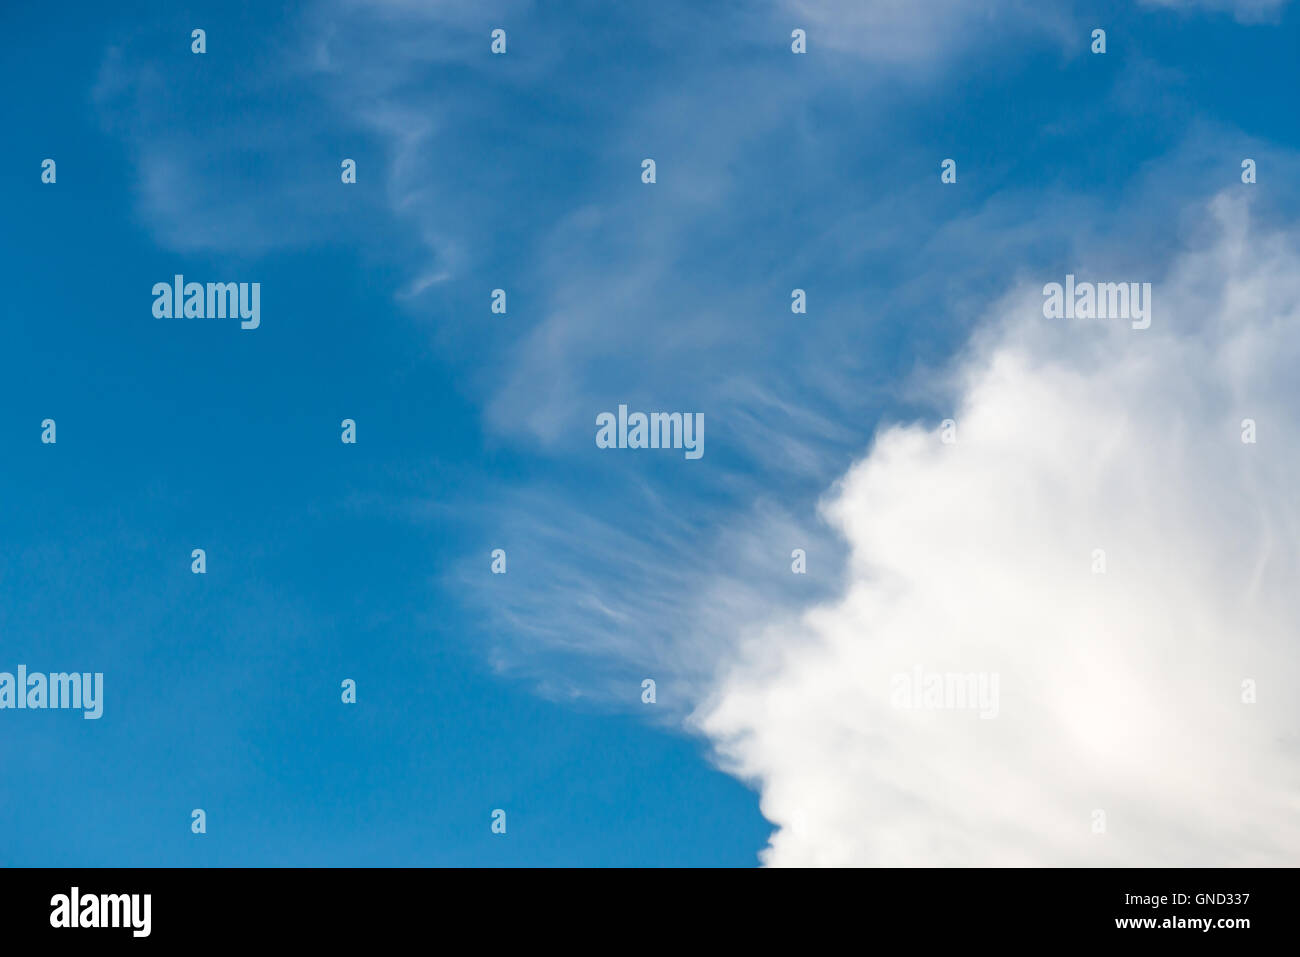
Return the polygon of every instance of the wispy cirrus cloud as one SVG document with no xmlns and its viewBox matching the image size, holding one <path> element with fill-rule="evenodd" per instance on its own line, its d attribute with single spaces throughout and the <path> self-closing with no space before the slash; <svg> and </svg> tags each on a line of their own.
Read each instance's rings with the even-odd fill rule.
<svg viewBox="0 0 1300 957">
<path fill-rule="evenodd" d="M 1168 8 L 1191 13 L 1218 12 L 1228 12 L 1239 22 L 1248 24 L 1275 22 L 1287 5 L 1288 0 L 1138 0 L 1144 6 Z"/>
<path fill-rule="evenodd" d="M 971 51 L 989 24 L 1052 49 L 1083 51 L 1085 32 L 1025 4 L 780 4 L 703 30 L 675 9 L 638 11 L 652 70 L 624 66 L 622 52 L 550 24 L 537 6 L 504 10 L 512 53 L 494 60 L 486 50 L 492 22 L 471 7 L 390 2 L 314 4 L 277 78 L 321 107 L 289 126 L 272 97 L 231 130 L 154 133 L 149 104 L 168 93 L 157 72 L 110 54 L 99 98 L 107 123 L 137 149 L 146 217 L 171 247 L 249 252 L 365 232 L 372 254 L 401 264 L 389 291 L 411 311 L 486 312 L 486 290 L 502 284 L 512 296 L 508 334 L 496 338 L 449 323 L 435 333 L 482 407 L 486 435 L 553 465 L 555 482 L 473 484 L 464 512 L 509 540 L 509 577 L 486 578 L 482 554 L 441 581 L 484 618 L 493 663 L 555 695 L 636 703 L 640 677 L 660 677 L 663 712 L 694 717 L 728 767 L 755 783 L 776 826 L 769 863 L 1263 863 L 1295 854 L 1291 712 L 1273 696 L 1243 707 L 1238 683 L 1251 675 L 1293 676 L 1283 651 L 1294 517 L 1281 493 L 1295 439 L 1280 426 L 1294 319 L 1294 236 L 1254 223 L 1234 201 L 1217 201 L 1212 239 L 1189 250 L 1175 225 L 1206 220 L 1200 197 L 1234 177 L 1243 135 L 1208 126 L 1175 136 L 1144 127 L 1153 98 L 1117 80 L 1106 108 L 1042 109 L 1013 149 L 961 165 L 962 189 L 944 192 L 936 171 L 958 134 L 918 134 L 909 114 L 947 115 L 923 80 Z M 1110 335 L 1047 325 L 1026 282 L 1073 268 L 1159 274 L 1160 319 L 1147 334 Z M 705 411 L 710 454 L 693 472 L 603 455 L 592 446 L 594 415 L 618 404 Z M 1001 671 L 1006 699 L 997 721 L 957 723 L 889 708 L 890 670 L 949 665 Z M 1155 163 L 1101 196 L 1057 173 L 1056 157 L 1088 123 L 1092 144 L 1139 136 Z M 286 171 L 312 169 L 334 186 L 337 156 L 361 143 L 369 150 L 364 197 L 297 186 Z M 879 102 L 880 74 L 903 67 L 918 80 L 911 98 Z M 1275 437 L 1255 448 L 1233 443 L 1246 405 Z M 793 26 L 837 56 L 796 61 L 787 50 Z M 928 425 L 949 412 L 959 420 L 960 445 L 940 447 Z M 882 69 L 845 83 L 844 56 L 874 60 Z M 984 329 L 948 381 L 937 373 L 976 329 Z M 1103 580 L 1088 570 L 1090 549 L 1105 546 L 1113 564 Z M 1246 813 L 1200 840 L 1220 804 Z M 1114 829 L 1097 841 L 1087 827 L 1093 809 L 1106 809 Z M 806 548 L 813 575 L 791 575 L 790 549 Z M 788 312 L 792 287 L 810 291 L 808 316 Z M 641 158 L 660 162 L 656 186 L 639 183 Z M 1037 160 L 1028 180 L 1013 167 L 1023 153 Z M 843 475 L 820 517 L 812 502 Z M 568 64 L 595 60 L 602 84 Z M 788 59 L 754 67 L 755 48 Z"/>
<path fill-rule="evenodd" d="M 955 0 L 886 0 L 869 4 L 845 0 L 780 0 L 778 6 L 792 28 L 801 27 L 809 33 L 809 42 L 889 68 L 928 69 L 936 62 L 952 57 L 996 35 L 998 44 L 1026 37 L 1039 38 L 1046 37 L 1066 48 L 1076 32 L 1072 17 L 1064 6 L 1052 6 L 1017 0 L 973 4 Z"/>
</svg>

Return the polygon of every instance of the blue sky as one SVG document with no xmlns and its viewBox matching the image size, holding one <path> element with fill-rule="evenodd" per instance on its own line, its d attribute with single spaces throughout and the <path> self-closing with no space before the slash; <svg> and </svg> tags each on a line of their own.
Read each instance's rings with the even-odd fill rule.
<svg viewBox="0 0 1300 957">
<path fill-rule="evenodd" d="M 942 420 L 952 408 L 926 382 L 962 352 L 1008 288 L 1087 269 L 1161 278 L 1203 226 L 1198 203 L 1237 183 L 1243 155 L 1260 161 L 1254 221 L 1280 229 L 1295 213 L 1297 15 L 1289 5 L 989 4 L 986 17 L 949 2 L 871 19 L 847 3 L 469 4 L 325 0 L 299 4 L 77 4 L 4 10 L 6 319 L 1 357 L 0 669 L 103 671 L 107 701 L 99 722 L 62 712 L 1 712 L 0 863 L 15 865 L 755 865 L 780 817 L 759 798 L 779 776 L 732 754 L 700 718 L 726 696 L 728 669 L 769 659 L 745 639 L 841 592 L 851 580 L 845 542 L 816 506 L 887 425 Z M 619 406 L 705 413 L 705 458 L 596 449 L 594 416 Z M 195 281 L 260 281 L 262 325 L 153 318 L 150 287 L 179 273 Z M 794 546 L 811 555 L 807 577 L 789 575 Z M 793 287 L 808 289 L 809 316 L 790 315 Z M 508 574 L 489 574 L 491 549 L 507 549 Z M 190 549 L 207 549 L 207 575 L 190 574 Z M 1088 53 L 1090 30 L 1107 29 L 1106 55 Z M 808 29 L 808 55 L 789 52 L 793 28 Z M 190 834 L 190 809 L 207 810 L 208 834 Z M 939 184 L 943 158 L 958 160 L 958 184 Z M 489 54 L 492 28 L 507 29 L 508 53 Z M 488 311 L 495 287 L 508 290 L 507 316 Z M 358 681 L 357 705 L 339 702 L 341 679 Z M 507 835 L 489 832 L 492 809 L 508 810 Z M 357 445 L 339 442 L 341 419 L 357 420 Z M 657 704 L 641 704 L 642 678 L 658 680 Z M 357 160 L 357 184 L 339 183 L 343 158 Z M 57 420 L 57 445 L 38 441 L 44 418 Z M 658 182 L 641 184 L 642 158 L 656 159 Z M 193 28 L 207 30 L 207 53 L 189 52 Z M 43 158 L 57 160 L 57 183 L 40 182 Z"/>
</svg>

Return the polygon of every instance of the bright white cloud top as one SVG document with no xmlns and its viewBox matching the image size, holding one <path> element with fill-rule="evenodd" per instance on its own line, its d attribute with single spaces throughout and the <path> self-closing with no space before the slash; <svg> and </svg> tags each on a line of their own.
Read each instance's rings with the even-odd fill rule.
<svg viewBox="0 0 1300 957">
<path fill-rule="evenodd" d="M 1145 332 L 1111 320 L 1045 320 L 1039 288 L 1020 287 L 1002 301 L 953 377 L 956 445 L 920 426 L 886 428 L 824 503 L 823 512 L 851 545 L 851 582 L 841 599 L 806 611 L 797 628 L 770 627 L 744 649 L 695 718 L 731 769 L 761 786 L 762 810 L 778 827 L 762 858 L 771 865 L 1252 865 L 1293 863 L 1300 854 L 1297 659 L 1300 440 L 1293 399 L 1300 340 L 1300 262 L 1295 237 L 1252 230 L 1247 205 L 1224 194 L 1211 203 L 1214 238 L 1181 256 L 1155 290 L 1155 320 Z M 1001 695 L 996 719 L 972 711 L 893 707 L 891 677 L 919 667 L 928 672 L 997 673 Z M 1258 442 L 1242 443 L 1242 419 L 1256 420 Z M 1105 549 L 1106 572 L 1094 573 L 1094 549 Z M 1245 680 L 1256 682 L 1257 702 L 1243 702 Z"/>
</svg>

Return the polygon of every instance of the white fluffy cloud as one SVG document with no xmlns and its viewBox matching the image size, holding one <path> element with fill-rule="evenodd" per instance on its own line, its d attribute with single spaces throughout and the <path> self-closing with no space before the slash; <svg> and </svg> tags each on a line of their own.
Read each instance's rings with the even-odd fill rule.
<svg viewBox="0 0 1300 957">
<path fill-rule="evenodd" d="M 763 859 L 772 865 L 1256 865 L 1300 862 L 1300 706 L 1297 702 L 1300 542 L 1295 370 L 1300 359 L 1300 261 L 1294 237 L 1252 228 L 1248 205 L 1225 194 L 1210 204 L 1208 239 L 1182 255 L 1155 288 L 1152 328 L 1138 332 L 1118 320 L 1045 320 L 1039 285 L 1019 287 L 1004 299 L 949 381 L 959 442 L 943 445 L 936 430 L 914 425 L 883 428 L 869 453 L 839 483 L 822 508 L 851 548 L 849 584 L 841 599 L 809 610 L 795 626 L 773 626 L 751 638 L 694 717 L 728 768 L 760 785 L 763 813 L 778 826 Z M 999 713 L 989 720 L 970 710 L 908 710 L 891 706 L 891 675 L 924 671 L 999 674 Z M 1258 444 L 1240 441 L 1244 418 L 1257 421 Z M 1244 679 L 1257 682 L 1258 703 L 1242 703 Z M 1105 549 L 1106 573 L 1093 574 L 1093 549 Z M 1106 833 L 1093 833 L 1096 810 L 1105 811 Z"/>
</svg>

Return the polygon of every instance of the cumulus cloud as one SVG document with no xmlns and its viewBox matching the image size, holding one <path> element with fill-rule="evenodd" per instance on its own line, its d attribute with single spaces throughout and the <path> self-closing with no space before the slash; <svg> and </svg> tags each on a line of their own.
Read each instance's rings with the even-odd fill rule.
<svg viewBox="0 0 1300 957">
<path fill-rule="evenodd" d="M 1293 411 L 1300 336 L 1300 263 L 1295 236 L 1252 228 L 1248 206 L 1223 194 L 1211 204 L 1212 235 L 1180 256 L 1155 288 L 1154 324 L 1143 332 L 1116 320 L 1047 320 L 1039 285 L 1018 287 L 1004 298 L 949 380 L 958 442 L 944 445 L 937 429 L 910 424 L 886 428 L 823 503 L 823 514 L 849 544 L 849 581 L 841 597 L 748 637 L 694 718 L 728 768 L 759 786 L 763 813 L 778 826 L 762 859 L 771 865 L 1294 865 L 1300 857 L 1296 623 L 1299 513 L 1294 489 L 1300 451 Z M 977 710 L 898 708 L 893 675 L 924 672 L 999 675 L 998 715 L 982 719 Z M 1258 443 L 1243 445 L 1241 421 L 1257 422 Z M 1258 703 L 1243 704 L 1243 680 L 1257 682 Z M 1094 573 L 1094 549 L 1105 551 L 1105 574 Z"/>
</svg>

